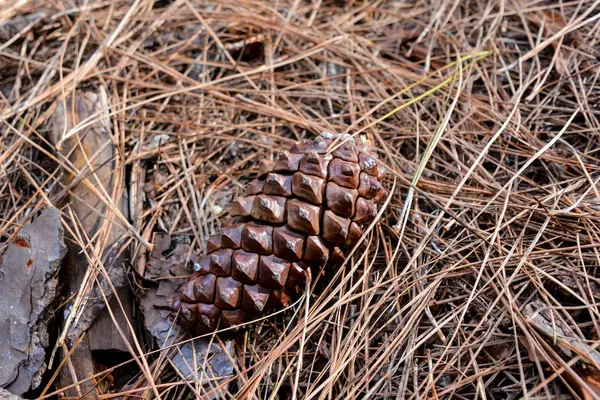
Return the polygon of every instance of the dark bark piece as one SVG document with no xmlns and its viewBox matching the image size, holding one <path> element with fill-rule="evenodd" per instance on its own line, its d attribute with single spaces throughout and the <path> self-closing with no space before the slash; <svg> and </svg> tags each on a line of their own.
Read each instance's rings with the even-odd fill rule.
<svg viewBox="0 0 600 400">
<path fill-rule="evenodd" d="M 570 326 L 552 314 L 552 309 L 548 305 L 542 301 L 535 299 L 524 306 L 522 313 L 528 323 L 547 336 L 563 354 L 568 357 L 573 357 L 573 354 L 585 355 L 581 359 L 592 366 L 597 366 L 600 361 L 600 352 L 581 339 L 577 335 Z"/>
<path fill-rule="evenodd" d="M 63 183 L 67 188 L 65 201 L 72 212 L 73 219 L 67 222 L 76 226 L 82 237 L 90 238 L 91 242 L 81 244 L 88 248 L 103 245 L 97 251 L 108 277 L 99 273 L 96 266 L 91 266 L 76 240 L 69 240 L 69 251 L 61 272 L 64 296 L 71 301 L 63 306 L 65 310 L 70 310 L 62 329 L 66 331 L 66 342 L 67 348 L 74 343 L 87 331 L 86 345 L 81 345 L 69 357 L 74 369 L 62 368 L 57 381 L 58 389 L 87 377 L 95 372 L 91 363 L 91 348 L 99 350 L 128 349 L 119 334 L 114 334 L 114 324 L 123 327 L 124 340 L 132 344 L 134 334 L 128 327 L 126 316 L 119 312 L 114 312 L 115 321 L 107 314 L 106 305 L 114 296 L 113 288 L 118 291 L 128 284 L 125 260 L 129 258 L 129 250 L 124 246 L 127 230 L 134 231 L 127 220 L 129 211 L 127 193 L 124 187 L 124 167 L 113 140 L 108 101 L 104 88 L 100 86 L 98 92 L 78 92 L 56 103 L 56 110 L 52 116 L 51 140 L 72 168 L 64 173 Z M 67 396 L 80 396 L 87 393 L 86 398 L 94 398 L 93 382 L 89 381 L 63 393 Z M 65 132 L 72 132 L 76 126 L 83 128 L 69 138 L 63 137 Z M 102 192 L 112 195 L 111 204 L 103 199 Z M 89 339 L 102 337 L 104 342 L 91 344 Z M 111 335 L 103 334 L 108 330 L 112 331 Z M 78 293 L 83 287 L 86 292 Z M 102 312 L 105 316 L 98 319 Z M 87 285 L 82 285 L 85 278 Z M 84 298 L 83 302 L 75 301 Z M 74 378 L 70 371 L 74 371 Z"/>
<path fill-rule="evenodd" d="M 189 245 L 179 243 L 172 252 L 168 252 L 172 245 L 170 236 L 162 233 L 156 233 L 153 237 L 153 242 L 154 246 L 150 254 L 144 270 L 145 277 L 149 279 L 154 279 L 169 274 L 174 270 L 176 275 L 183 275 L 187 273 L 189 265 L 186 265 L 187 257 L 189 253 Z M 194 262 L 196 262 L 201 258 L 193 255 Z"/>
<path fill-rule="evenodd" d="M 320 207 L 295 199 L 289 201 L 287 207 L 287 217 L 289 226 L 294 229 L 298 230 L 311 235 L 318 234 L 320 229 L 319 224 L 319 217 Z"/>
<path fill-rule="evenodd" d="M 317 205 L 322 203 L 322 198 L 325 180 L 321 178 L 300 172 L 296 172 L 293 176 L 292 181 L 292 186 L 294 195 Z"/>
<path fill-rule="evenodd" d="M 302 159 L 299 166 L 299 171 L 309 175 L 313 175 L 322 178 L 327 178 L 327 168 L 329 164 L 332 157 L 329 155 L 320 155 L 315 152 L 311 151 L 306 154 Z"/>
<path fill-rule="evenodd" d="M 0 400 L 22 400 L 24 399 L 20 396 L 14 394 L 0 387 Z M 1 33 L 0 36 L 1 38 Z"/>
<path fill-rule="evenodd" d="M 66 252 L 59 212 L 56 208 L 49 207 L 31 223 L 22 227 L 16 239 L 9 243 L 0 260 L 0 342 L 0 386 L 16 394 L 22 394 L 38 386 L 46 369 L 44 348 L 50 344 L 46 324 L 53 311 L 52 305 L 57 295 L 58 271 Z"/>
<path fill-rule="evenodd" d="M 259 254 L 267 255 L 272 253 L 272 234 L 273 228 L 265 225 L 259 225 L 255 223 L 247 223 L 242 234 L 242 249 Z"/>
<path fill-rule="evenodd" d="M 168 347 L 161 351 L 161 358 L 171 357 L 172 365 L 183 376 L 192 376 L 196 374 L 203 374 L 217 380 L 199 387 L 201 393 L 207 393 L 213 389 L 216 382 L 222 382 L 223 377 L 231 376 L 234 370 L 231 339 L 223 338 L 224 346 L 217 343 L 209 336 L 180 344 L 174 356 L 172 347 Z M 164 307 L 176 292 L 178 286 L 182 279 L 164 279 L 159 281 L 158 286 L 152 284 L 140 298 L 140 304 L 144 317 L 143 321 L 146 328 L 156 339 L 159 347 L 172 344 L 175 337 L 180 334 L 180 328 L 178 324 L 173 325 L 174 312 L 180 308 L 175 304 L 171 304 L 172 310 L 168 311 Z M 198 320 L 194 326 L 180 324 L 182 328 L 194 335 L 209 333 L 217 329 L 219 323 L 221 310 L 212 303 L 196 303 Z M 180 276 L 177 253 L 179 247 L 184 248 L 187 255 L 187 245 L 178 244 L 172 255 L 161 260 L 167 268 L 164 272 L 163 277 Z M 138 387 L 150 386 L 143 376 L 134 384 Z M 169 237 L 167 249 L 171 241 Z M 153 249 L 151 257 L 156 253 Z M 194 279 L 198 279 L 197 274 Z"/>
<path fill-rule="evenodd" d="M 90 342 L 90 337 L 86 335 L 82 339 L 76 349 L 72 351 L 69 358 L 72 368 L 76 375 L 78 380 L 83 378 L 88 370 L 91 373 L 95 372 L 95 366 L 91 354 Z M 97 398 L 93 382 L 83 382 L 74 388 L 60 393 L 59 398 L 65 397 L 68 395 L 76 396 L 77 399 L 87 399 L 92 400 Z M 61 388 L 73 383 L 70 373 L 68 377 L 59 375 L 57 379 L 57 388 Z M 63 359 L 68 355 L 62 348 L 59 353 Z"/>
<path fill-rule="evenodd" d="M 265 179 L 263 193 L 268 195 L 272 195 L 288 197 L 292 195 L 292 177 L 288 175 L 289 176 L 273 173 L 269 173 Z"/>
<path fill-rule="evenodd" d="M 290 263 L 285 260 L 275 256 L 261 256 L 259 263 L 259 275 L 258 280 L 259 284 L 265 287 L 275 289 L 283 287 L 285 284 L 289 273 Z"/>
<path fill-rule="evenodd" d="M 89 347 L 92 352 L 96 351 L 108 354 L 116 352 L 129 352 L 128 348 L 122 337 L 120 332 L 115 328 L 113 318 L 107 311 L 99 314 L 97 318 L 88 332 Z M 130 287 L 126 285 L 117 292 L 118 300 L 115 295 L 110 301 L 109 305 L 114 317 L 119 321 L 129 320 L 131 323 L 135 323 L 136 317 L 134 311 L 136 308 L 135 297 Z M 122 304 L 123 310 L 121 309 Z"/>
<path fill-rule="evenodd" d="M 277 256 L 286 260 L 295 261 L 301 259 L 304 245 L 304 236 L 292 231 L 284 226 L 275 228 L 273 229 L 273 253 Z"/>
<path fill-rule="evenodd" d="M 356 163 L 347 162 L 335 157 L 329 165 L 329 180 L 343 187 L 354 189 L 358 188 L 360 168 Z"/>
<path fill-rule="evenodd" d="M 234 309 L 238 308 L 240 304 L 242 284 L 231 277 L 221 277 L 217 279 L 215 305 L 221 309 Z"/>
<path fill-rule="evenodd" d="M 106 303 L 110 304 L 115 293 L 128 284 L 125 261 L 129 256 L 129 249 L 123 246 L 127 238 L 127 231 L 135 232 L 127 220 L 129 211 L 127 193 L 124 187 L 124 167 L 113 140 L 108 101 L 104 88 L 100 86 L 98 91 L 77 92 L 56 103 L 56 109 L 51 119 L 50 139 L 72 169 L 64 171 L 62 183 L 66 186 L 63 202 L 67 203 L 73 217 L 66 222 L 76 226 L 82 237 L 90 238 L 91 242 L 82 244 L 89 249 L 101 244 L 97 251 L 108 277 L 99 273 L 96 266 L 91 266 L 75 239 L 68 241 L 69 250 L 61 272 L 64 296 L 70 300 L 63 308 L 70 311 L 61 329 L 66 331 L 66 344 L 67 348 L 78 340 L 84 332 L 89 331 L 84 344 L 80 346 L 69 356 L 73 369 L 63 368 L 59 375 L 56 387 L 61 388 L 95 373 L 91 360 L 91 348 L 99 350 L 127 350 L 126 342 L 132 343 L 133 335 L 122 312 L 114 312 L 115 321 L 107 314 Z M 92 382 L 85 382 L 72 389 L 65 391 L 64 395 L 91 398 L 95 395 Z M 115 333 L 114 324 L 124 327 L 124 338 Z M 75 126 L 82 127 L 75 135 L 63 137 L 65 132 L 71 132 Z M 109 193 L 112 197 L 110 203 L 104 200 L 102 193 Z M 102 342 L 90 343 L 91 338 L 102 338 Z M 112 331 L 111 335 L 102 334 L 108 330 Z M 84 298 L 83 302 L 75 301 Z M 74 371 L 74 378 L 70 371 Z"/>
<path fill-rule="evenodd" d="M 51 119 L 51 139 L 64 157 L 68 159 L 75 172 L 65 171 L 63 182 L 68 189 L 67 200 L 75 218 L 71 223 L 77 224 L 87 237 L 94 238 L 94 243 L 104 243 L 100 258 L 115 290 L 126 286 L 128 282 L 125 271 L 125 260 L 128 256 L 128 250 L 122 251 L 123 244 L 127 238 L 128 199 L 124 186 L 124 169 L 114 144 L 109 114 L 110 109 L 105 91 L 101 86 L 98 91 L 78 92 L 62 101 L 56 101 L 56 109 Z M 97 317 L 106 307 L 103 292 L 110 302 L 114 291 L 104 277 L 94 272 L 91 276 L 98 275 L 99 285 L 93 285 L 90 292 L 83 294 L 87 300 L 82 304 L 83 310 L 72 310 L 79 317 L 71 324 L 67 321 L 67 340 L 69 344 L 74 342 L 81 334 L 90 328 Z M 88 268 L 93 268 L 81 251 L 75 240 L 69 242 L 69 253 L 63 269 L 65 295 L 69 297 L 80 289 Z M 93 122 L 73 136 L 64 139 L 63 135 L 90 118 Z M 116 208 L 109 207 L 101 197 L 101 191 L 117 196 L 111 200 Z M 133 338 L 129 329 L 124 329 L 129 341 Z M 119 316 L 117 323 L 126 327 L 126 322 Z M 98 235 L 99 230 L 104 225 L 108 226 Z M 108 328 L 98 325 L 97 328 Z M 64 306 L 69 309 L 70 304 Z"/>
<path fill-rule="evenodd" d="M 239 281 L 246 284 L 255 284 L 258 276 L 258 271 L 259 255 L 254 253 L 250 253 L 243 250 L 237 250 L 233 252 L 232 261 L 232 276 Z"/>
<path fill-rule="evenodd" d="M 351 217 L 354 213 L 354 205 L 358 196 L 358 191 L 354 189 L 350 189 L 342 187 L 333 182 L 329 182 L 327 185 L 326 194 L 326 206 L 336 214 L 346 217 Z"/>
<path fill-rule="evenodd" d="M 32 25 L 39 21 L 43 21 L 48 14 L 48 12 L 44 11 L 39 11 L 27 14 L 19 13 L 10 19 L 4 19 L 2 23 L 0 23 L 0 41 L 4 43 L 10 39 L 24 29 L 29 25 Z"/>
<path fill-rule="evenodd" d="M 271 196 L 263 194 L 256 196 L 251 214 L 254 219 L 272 223 L 280 224 L 285 222 L 285 210 L 286 198 L 278 196 Z"/>
</svg>

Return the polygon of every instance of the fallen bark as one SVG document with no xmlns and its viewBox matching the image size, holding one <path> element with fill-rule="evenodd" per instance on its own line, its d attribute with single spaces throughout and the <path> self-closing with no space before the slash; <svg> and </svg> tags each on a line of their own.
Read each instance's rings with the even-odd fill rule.
<svg viewBox="0 0 600 400">
<path fill-rule="evenodd" d="M 126 318 L 131 318 L 132 314 L 123 313 L 119 306 L 112 308 L 116 321 L 106 314 L 107 303 L 115 306 L 113 287 L 116 291 L 129 290 L 124 261 L 128 256 L 129 251 L 124 245 L 127 238 L 123 220 L 128 217 L 127 196 L 124 187 L 123 165 L 119 163 L 117 146 L 115 145 L 108 113 L 109 108 L 106 93 L 101 87 L 97 92 L 88 91 L 75 94 L 55 103 L 56 108 L 52 117 L 51 139 L 58 149 L 58 155 L 64 166 L 63 182 L 65 189 L 59 201 L 64 204 L 71 232 L 69 243 L 69 250 L 63 269 L 63 295 L 71 300 L 64 306 L 67 311 L 58 345 L 62 347 L 63 356 L 84 333 L 89 332 L 80 345 L 70 356 L 70 364 L 61 370 L 58 381 L 59 388 L 88 377 L 96 372 L 92 361 L 91 350 L 115 350 L 128 351 L 125 342 L 133 343 L 133 334 L 127 327 Z M 70 395 L 94 394 L 89 381 L 65 394 Z M 73 134 L 75 126 L 89 122 L 86 127 Z M 124 338 L 113 328 L 117 323 L 125 334 Z"/>
<path fill-rule="evenodd" d="M 231 340 L 222 340 L 223 346 L 217 341 L 206 337 L 187 342 L 174 348 L 169 347 L 185 338 L 185 334 L 181 332 L 179 327 L 169 317 L 169 310 L 164 306 L 170 298 L 177 294 L 180 287 L 186 280 L 185 276 L 191 272 L 189 265 L 196 261 L 198 257 L 190 253 L 190 244 L 173 241 L 168 235 L 158 234 L 155 239 L 155 245 L 147 263 L 146 278 L 150 279 L 161 278 L 157 284 L 147 289 L 144 295 L 140 298 L 140 303 L 144 316 L 145 327 L 155 338 L 159 346 L 164 348 L 165 358 L 169 360 L 171 367 L 175 369 L 179 376 L 191 381 L 199 378 L 208 381 L 198 387 L 200 392 L 195 394 L 209 399 L 225 395 L 225 388 L 215 389 L 218 385 L 214 379 L 229 377 L 234 373 L 235 368 L 232 362 L 235 358 L 233 352 L 233 344 Z M 138 387 L 144 385 L 143 377 L 136 383 Z M 170 255 L 163 255 L 171 248 Z M 214 380 L 211 384 L 209 377 Z M 196 365 L 198 370 L 193 370 Z"/>
<path fill-rule="evenodd" d="M 9 243 L 0 260 L 0 336 L 0 386 L 16 394 L 22 394 L 39 386 L 43 374 L 46 370 L 45 357 L 49 339 L 47 328 L 47 323 L 54 310 L 54 304 L 57 294 L 58 273 L 63 258 L 66 252 L 59 211 L 49 206 L 41 215 L 30 224 L 24 226 L 13 241 Z"/>
</svg>

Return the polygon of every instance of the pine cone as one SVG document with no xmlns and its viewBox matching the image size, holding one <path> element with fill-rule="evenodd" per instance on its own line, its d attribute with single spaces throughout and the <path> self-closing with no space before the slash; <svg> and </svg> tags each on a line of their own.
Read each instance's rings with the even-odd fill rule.
<svg viewBox="0 0 600 400">
<path fill-rule="evenodd" d="M 292 146 L 291 150 L 280 155 L 276 162 L 262 162 L 259 172 L 259 177 L 248 184 L 242 197 L 237 199 L 230 208 L 230 214 L 236 217 L 233 224 L 222 228 L 222 233 L 208 238 L 207 253 L 195 266 L 197 270 L 192 279 L 181 288 L 181 294 L 170 301 L 171 315 L 183 327 L 196 334 L 202 334 L 250 321 L 269 309 L 280 309 L 289 305 L 298 288 L 305 283 L 307 268 L 320 268 L 327 264 L 338 265 L 344 260 L 344 252 L 352 249 L 362 235 L 363 230 L 376 216 L 378 205 L 387 192 L 381 185 L 383 170 L 375 160 L 367 145 L 359 139 L 355 140 L 346 135 L 347 142 L 328 155 L 328 148 L 338 135 L 323 133 L 313 141 L 307 140 Z"/>
</svg>

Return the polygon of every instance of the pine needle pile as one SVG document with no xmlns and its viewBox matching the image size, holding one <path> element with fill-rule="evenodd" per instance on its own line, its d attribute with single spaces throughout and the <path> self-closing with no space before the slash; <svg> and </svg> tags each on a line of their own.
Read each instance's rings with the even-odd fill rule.
<svg viewBox="0 0 600 400">
<path fill-rule="evenodd" d="M 123 332 L 135 332 L 128 362 L 76 379 L 93 383 L 93 393 L 102 398 L 129 396 L 176 399 L 210 396 L 281 399 L 387 399 L 600 398 L 600 83 L 600 5 L 598 1 L 545 2 L 465 1 L 250 1 L 173 0 L 45 1 L 8 1 L 0 10 L 0 246 L 16 238 L 19 230 L 49 204 L 59 208 L 68 241 L 76 242 L 87 261 L 87 283 L 61 298 L 53 319 L 61 320 L 74 300 L 67 328 L 77 330 L 77 315 L 86 315 L 90 297 L 105 302 L 99 293 L 114 293 L 102 279 L 113 276 L 104 253 L 129 251 L 123 279 L 136 295 Z M 222 379 L 178 373 L 170 358 L 188 338 L 180 336 L 163 347 L 146 331 L 139 303 L 150 286 L 164 279 L 184 282 L 191 269 L 147 280 L 151 254 L 158 246 L 158 234 L 186 244 L 181 256 L 187 266 L 206 251 L 206 241 L 231 216 L 225 211 L 259 172 L 260 160 L 276 160 L 279 152 L 304 139 L 313 139 L 324 131 L 366 136 L 387 171 L 383 184 L 389 193 L 375 222 L 364 234 L 365 249 L 356 251 L 341 268 L 322 270 L 285 310 L 248 326 L 233 337 L 229 355 L 235 370 Z M 100 123 L 107 128 L 113 153 L 94 168 L 90 159 L 77 164 L 65 149 L 80 131 Z M 98 235 L 86 235 L 83 221 L 72 209 L 75 184 L 85 181 L 85 192 L 97 200 L 95 215 L 102 215 Z M 73 110 L 69 97 L 94 92 L 98 105 L 83 119 L 56 129 L 56 110 Z M 37 396 L 50 397 L 63 388 L 52 374 L 69 365 L 59 350 Z M 90 176 L 105 166 L 111 168 L 112 190 L 104 190 Z M 223 347 L 224 336 L 203 337 Z M 126 212 L 116 211 L 125 191 Z M 121 380 L 118 374 L 130 367 L 131 376 Z M 63 338 L 61 321 L 56 328 L 57 341 Z"/>
</svg>

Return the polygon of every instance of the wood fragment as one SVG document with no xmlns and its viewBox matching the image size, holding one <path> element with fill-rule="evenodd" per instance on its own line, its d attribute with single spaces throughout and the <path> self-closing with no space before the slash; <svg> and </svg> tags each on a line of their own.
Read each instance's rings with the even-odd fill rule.
<svg viewBox="0 0 600 400">
<path fill-rule="evenodd" d="M 592 366 L 600 369 L 600 352 L 580 340 L 570 327 L 569 327 L 550 315 L 551 311 L 546 304 L 540 301 L 533 301 L 525 306 L 523 313 L 528 322 L 554 342 L 557 346 L 566 356 L 571 357 L 575 353 L 580 356 L 583 360 Z"/>
<path fill-rule="evenodd" d="M 48 206 L 43 213 L 30 224 L 23 227 L 16 238 L 9 243 L 4 253 L 0 256 L 0 386 L 18 395 L 38 387 L 46 368 L 45 359 L 46 353 L 45 349 L 49 344 L 48 321 L 54 311 L 54 302 L 57 294 L 58 274 L 61 262 L 67 250 L 63 238 L 63 232 L 59 210 Z"/>
<path fill-rule="evenodd" d="M 126 318 L 131 318 L 133 314 L 123 315 L 117 302 L 111 302 L 117 321 L 113 321 L 105 310 L 106 306 L 102 294 L 110 301 L 114 297 L 111 287 L 99 269 L 104 268 L 113 286 L 129 300 L 128 307 L 131 311 L 131 297 L 127 286 L 125 262 L 129 252 L 123 245 L 126 239 L 126 230 L 111 210 L 116 205 L 122 215 L 128 216 L 127 194 L 124 190 L 123 168 L 119 161 L 108 114 L 108 103 L 105 90 L 100 88 L 98 92 L 82 92 L 66 98 L 64 102 L 57 102 L 52 119 L 51 139 L 55 144 L 62 143 L 60 154 L 70 168 L 64 175 L 63 183 L 70 190 L 64 200 L 69 211 L 72 239 L 69 243 L 69 250 L 63 271 L 65 296 L 73 298 L 66 306 L 69 310 L 59 342 L 64 339 L 69 347 L 85 332 L 89 330 L 85 343 L 71 355 L 72 363 L 78 366 L 77 372 L 87 376 L 94 373 L 93 364 L 86 359 L 91 359 L 90 350 L 127 350 L 124 340 L 131 342 L 132 334 L 126 327 Z M 66 140 L 62 135 L 81 122 L 93 116 L 97 120 L 92 124 Z M 71 377 L 66 368 L 61 374 L 60 383 L 65 386 L 70 383 Z M 116 322 L 126 334 L 125 339 L 113 328 Z M 90 186 L 95 187 L 96 191 L 90 190 Z"/>
</svg>

